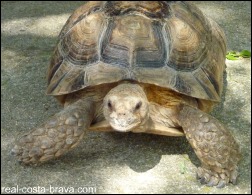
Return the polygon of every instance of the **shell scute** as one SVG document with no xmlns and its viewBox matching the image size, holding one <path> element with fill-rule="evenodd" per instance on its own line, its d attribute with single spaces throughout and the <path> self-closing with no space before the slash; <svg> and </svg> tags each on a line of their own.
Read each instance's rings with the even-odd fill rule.
<svg viewBox="0 0 252 195">
<path fill-rule="evenodd" d="M 171 89 L 183 94 L 197 98 L 215 101 L 219 101 L 223 85 L 223 74 L 225 67 L 226 42 L 224 33 L 218 25 L 213 21 L 205 16 L 198 8 L 191 4 L 186 2 L 164 2 L 160 1 L 152 2 L 129 2 L 90 2 L 77 9 L 70 17 L 60 33 L 58 42 L 50 65 L 48 71 L 48 86 L 47 93 L 53 95 L 62 95 L 83 89 L 86 87 L 106 83 L 111 83 L 126 79 L 133 80 L 139 82 L 152 84 Z"/>
</svg>

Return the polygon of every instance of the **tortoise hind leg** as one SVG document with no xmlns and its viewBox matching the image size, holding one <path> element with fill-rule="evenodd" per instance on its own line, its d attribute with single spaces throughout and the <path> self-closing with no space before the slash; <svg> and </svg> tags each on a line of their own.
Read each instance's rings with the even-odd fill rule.
<svg viewBox="0 0 252 195">
<path fill-rule="evenodd" d="M 197 171 L 197 177 L 201 183 L 205 183 L 209 186 L 216 186 L 220 188 L 225 186 L 229 182 L 235 184 L 238 175 L 237 170 L 237 165 L 241 157 L 238 145 L 230 133 L 218 120 L 211 116 L 197 109 L 193 108 L 189 106 L 183 105 L 180 112 L 179 117 L 179 121 L 190 144 L 191 144 L 202 164 Z"/>
<path fill-rule="evenodd" d="M 88 128 L 93 118 L 93 113 L 92 102 L 86 99 L 81 99 L 76 102 L 67 106 L 66 108 L 52 117 L 39 128 L 33 130 L 19 139 L 14 147 L 11 152 L 13 155 L 17 156 L 19 160 L 25 164 L 36 164 L 47 161 L 56 157 L 60 156 L 65 153 L 72 148 L 76 146 L 83 137 L 86 129 Z"/>
</svg>

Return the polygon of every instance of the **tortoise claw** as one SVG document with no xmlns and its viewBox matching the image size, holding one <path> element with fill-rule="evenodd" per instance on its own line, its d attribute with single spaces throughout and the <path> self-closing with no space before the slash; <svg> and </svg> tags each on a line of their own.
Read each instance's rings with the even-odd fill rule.
<svg viewBox="0 0 252 195">
<path fill-rule="evenodd" d="M 211 177 L 210 181 L 206 184 L 208 187 L 212 187 L 217 185 L 218 183 L 218 179 L 215 177 Z"/>
<path fill-rule="evenodd" d="M 238 172 L 238 167 L 236 166 L 234 170 L 232 172 L 230 178 L 230 182 L 234 184 L 234 186 L 237 182 Z"/>
<path fill-rule="evenodd" d="M 230 182 L 234 184 L 236 183 L 238 174 L 236 169 L 231 171 L 223 170 L 222 169 L 222 173 L 218 173 L 207 168 L 198 167 L 196 176 L 197 180 L 202 184 L 207 184 L 205 185 L 211 187 L 215 186 L 218 188 L 222 188 L 224 187 Z"/>
<path fill-rule="evenodd" d="M 204 177 L 201 177 L 203 178 L 199 178 L 201 179 L 199 180 L 201 184 L 206 184 L 206 181 Z"/>
<path fill-rule="evenodd" d="M 226 187 L 224 186 L 227 184 L 225 180 L 220 180 L 217 186 L 215 187 L 220 188 Z"/>
<path fill-rule="evenodd" d="M 230 182 L 235 185 L 237 184 L 237 178 L 233 178 L 235 179 L 231 179 Z"/>
</svg>

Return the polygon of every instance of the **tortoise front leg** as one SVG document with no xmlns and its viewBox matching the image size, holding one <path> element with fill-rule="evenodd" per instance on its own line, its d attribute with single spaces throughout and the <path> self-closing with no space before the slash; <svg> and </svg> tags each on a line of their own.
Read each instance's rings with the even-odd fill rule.
<svg viewBox="0 0 252 195">
<path fill-rule="evenodd" d="M 85 99 L 81 99 L 76 102 L 67 106 L 66 108 L 52 117 L 39 128 L 33 130 L 19 139 L 14 147 L 11 152 L 12 154 L 17 156 L 18 160 L 26 164 L 36 164 L 47 161 L 56 157 L 58 157 L 65 153 L 69 150 L 77 145 L 83 137 L 86 129 L 90 126 L 94 114 L 94 110 L 92 107 L 92 101 Z"/>
<path fill-rule="evenodd" d="M 180 124 L 184 130 L 187 139 L 194 149 L 196 154 L 200 160 L 202 164 L 197 171 L 197 177 L 203 185 L 204 183 L 210 186 L 224 187 L 229 181 L 235 185 L 238 174 L 237 169 L 237 165 L 241 157 L 238 145 L 230 133 L 218 120 L 211 116 L 197 109 L 184 105 L 183 105 L 179 115 L 179 120 Z"/>
</svg>

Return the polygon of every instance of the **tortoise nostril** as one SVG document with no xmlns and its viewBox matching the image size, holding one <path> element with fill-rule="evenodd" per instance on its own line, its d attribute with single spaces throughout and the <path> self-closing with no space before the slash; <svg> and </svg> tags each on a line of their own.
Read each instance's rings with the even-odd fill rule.
<svg viewBox="0 0 252 195">
<path fill-rule="evenodd" d="M 127 114 L 124 112 L 118 112 L 118 116 L 125 116 Z"/>
</svg>

